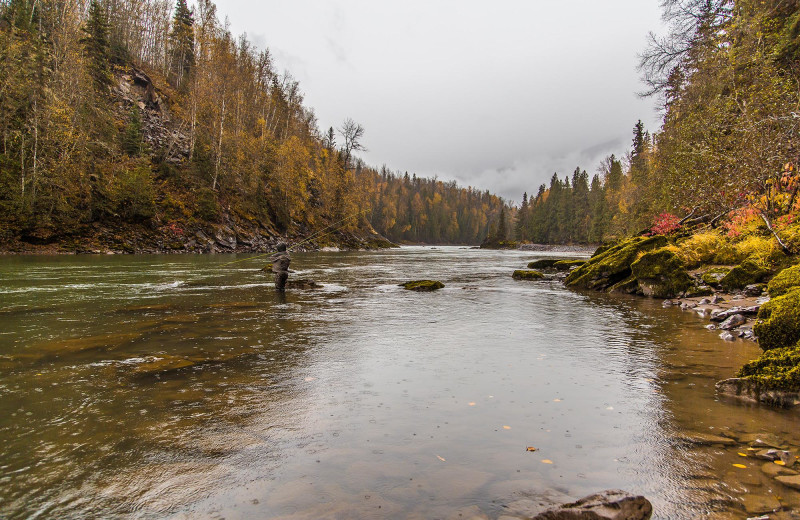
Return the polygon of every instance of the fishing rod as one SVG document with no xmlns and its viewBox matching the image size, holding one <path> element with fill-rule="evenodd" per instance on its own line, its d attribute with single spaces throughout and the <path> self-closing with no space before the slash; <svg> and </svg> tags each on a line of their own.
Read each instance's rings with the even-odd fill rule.
<svg viewBox="0 0 800 520">
<path fill-rule="evenodd" d="M 305 239 L 287 248 L 288 251 L 319 237 L 328 235 L 336 232 L 340 229 L 344 227 L 344 225 L 338 227 L 324 234 L 324 232 L 333 227 L 350 219 L 361 215 L 369 211 L 369 209 L 350 215 L 339 220 L 317 232 Z M 222 267 L 246 261 L 262 258 L 276 253 L 278 251 L 269 251 L 269 252 L 252 257 L 237 260 L 219 265 Z"/>
</svg>

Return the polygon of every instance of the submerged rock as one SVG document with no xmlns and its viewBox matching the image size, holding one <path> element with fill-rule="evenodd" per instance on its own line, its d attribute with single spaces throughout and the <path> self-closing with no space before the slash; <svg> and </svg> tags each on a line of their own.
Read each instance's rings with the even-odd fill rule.
<svg viewBox="0 0 800 520">
<path fill-rule="evenodd" d="M 800 264 L 788 268 L 781 271 L 768 283 L 767 289 L 770 297 L 775 298 L 784 295 L 794 288 L 800 287 Z"/>
<path fill-rule="evenodd" d="M 515 270 L 512 276 L 514 280 L 536 280 L 544 278 L 543 274 L 537 271 L 533 270 Z"/>
<path fill-rule="evenodd" d="M 755 402 L 781 407 L 792 407 L 800 405 L 800 392 L 783 390 L 775 388 L 770 388 L 756 379 L 752 379 L 741 377 L 724 380 L 716 383 L 716 390 L 720 394 L 741 399 L 748 401 Z"/>
<path fill-rule="evenodd" d="M 789 476 L 779 476 L 774 479 L 784 485 L 793 489 L 800 490 L 800 476 L 796 475 Z"/>
<path fill-rule="evenodd" d="M 398 285 L 407 290 L 415 291 L 420 292 L 431 292 L 446 287 L 443 283 L 439 281 L 425 280 L 420 280 L 416 281 L 410 281 Z"/>
<path fill-rule="evenodd" d="M 651 503 L 644 496 L 636 496 L 620 490 L 608 490 L 581 499 L 576 502 L 564 505 L 535 516 L 532 520 L 650 520 L 653 511 Z"/>
<path fill-rule="evenodd" d="M 545 259 L 541 259 L 533 261 L 528 264 L 528 269 L 543 269 L 552 268 L 556 263 L 567 259 L 559 258 L 549 258 Z"/>
<path fill-rule="evenodd" d="M 757 316 L 757 320 L 753 328 L 754 332 L 758 337 L 761 348 L 766 351 L 772 349 L 786 347 L 796 344 L 800 339 L 800 287 L 796 287 L 785 294 L 773 299 L 762 305 Z"/>
</svg>

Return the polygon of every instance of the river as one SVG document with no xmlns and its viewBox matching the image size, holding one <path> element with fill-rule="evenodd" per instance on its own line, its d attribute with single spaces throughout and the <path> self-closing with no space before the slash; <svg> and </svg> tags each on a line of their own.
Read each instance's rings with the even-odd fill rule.
<svg viewBox="0 0 800 520">
<path fill-rule="evenodd" d="M 484 251 L 458 247 L 409 247 L 381 252 L 320 252 L 293 255 L 293 277 L 320 281 L 323 289 L 276 294 L 260 260 L 232 263 L 243 255 L 0 257 L 0 518 L 226 518 L 377 518 L 524 517 L 540 505 L 573 499 L 604 489 L 619 488 L 647 496 L 655 506 L 654 518 L 746 518 L 744 495 L 798 509 L 800 494 L 775 487 L 759 470 L 763 462 L 740 458 L 741 446 L 707 446 L 685 440 L 699 432 L 738 438 L 750 433 L 775 435 L 792 447 L 800 446 L 797 414 L 715 397 L 714 384 L 760 353 L 755 343 L 721 341 L 696 315 L 649 300 L 569 291 L 556 281 L 513 281 L 510 272 L 550 253 Z M 396 286 L 400 281 L 440 279 L 447 287 L 435 293 L 412 293 Z"/>
</svg>

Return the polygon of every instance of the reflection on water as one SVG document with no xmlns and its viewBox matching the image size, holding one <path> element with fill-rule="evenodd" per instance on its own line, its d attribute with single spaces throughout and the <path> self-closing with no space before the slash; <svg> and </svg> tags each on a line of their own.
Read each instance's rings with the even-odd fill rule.
<svg viewBox="0 0 800 520">
<path fill-rule="evenodd" d="M 258 262 L 231 264 L 232 256 L 0 258 L 0 484 L 0 517 L 247 518 L 446 518 L 459 512 L 522 516 L 540 504 L 579 497 L 601 489 L 620 488 L 647 495 L 656 506 L 656 518 L 697 517 L 728 510 L 733 518 L 747 518 L 742 492 L 793 507 L 800 505 L 797 493 L 775 487 L 753 459 L 737 470 L 739 446 L 700 446 L 685 439 L 700 432 L 742 439 L 749 433 L 771 433 L 793 448 L 800 445 L 796 415 L 714 398 L 713 385 L 759 352 L 753 343 L 723 343 L 694 316 L 647 301 L 569 292 L 556 282 L 515 282 L 509 275 L 536 254 L 477 251 L 464 248 L 408 248 L 380 253 L 316 253 L 294 255 L 295 276 L 323 282 L 324 289 L 276 294 Z M 441 279 L 448 287 L 433 294 L 409 293 L 395 284 L 414 278 Z"/>
</svg>

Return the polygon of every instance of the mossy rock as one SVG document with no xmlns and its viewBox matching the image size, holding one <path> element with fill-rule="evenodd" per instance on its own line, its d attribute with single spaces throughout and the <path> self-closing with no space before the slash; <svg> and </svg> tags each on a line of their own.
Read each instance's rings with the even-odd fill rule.
<svg viewBox="0 0 800 520">
<path fill-rule="evenodd" d="M 610 292 L 616 292 L 628 294 L 635 294 L 639 293 L 639 284 L 637 278 L 632 275 L 620 282 L 619 282 L 607 290 Z"/>
<path fill-rule="evenodd" d="M 554 263 L 553 267 L 560 271 L 568 271 L 574 267 L 579 267 L 587 263 L 587 260 L 566 259 L 568 260 L 561 260 L 555 263 Z"/>
<path fill-rule="evenodd" d="M 762 305 L 757 316 L 757 320 L 754 325 L 753 330 L 759 340 L 760 347 L 765 351 L 778 348 L 783 348 L 796 344 L 800 339 L 800 287 L 791 290 L 785 294 L 769 301 Z"/>
<path fill-rule="evenodd" d="M 537 271 L 533 270 L 515 270 L 512 276 L 514 280 L 536 280 L 544 278 L 543 274 Z"/>
<path fill-rule="evenodd" d="M 606 249 L 592 257 L 584 264 L 571 272 L 566 280 L 566 286 L 599 290 L 605 290 L 610 288 L 630 277 L 632 273 L 631 266 L 641 253 L 665 247 L 669 241 L 663 235 L 648 237 L 637 237 L 626 240 Z"/>
<path fill-rule="evenodd" d="M 758 387 L 767 390 L 800 391 L 800 341 L 792 347 L 771 349 L 765 352 L 757 359 L 748 363 L 741 368 L 737 376 L 757 383 Z"/>
<path fill-rule="evenodd" d="M 415 291 L 420 292 L 431 292 L 446 287 L 443 283 L 439 281 L 425 280 L 421 280 L 417 281 L 411 281 L 398 285 L 402 287 L 407 290 Z"/>
<path fill-rule="evenodd" d="M 683 262 L 671 250 L 661 249 L 656 251 L 646 252 L 631 265 L 632 275 L 638 280 L 639 290 L 643 295 L 656 298 L 671 298 L 679 296 L 692 286 L 692 280 L 687 271 Z"/>
<path fill-rule="evenodd" d="M 548 258 L 546 259 L 540 259 L 529 263 L 528 266 L 529 269 L 546 269 L 551 268 L 558 262 L 565 260 L 561 258 Z"/>
<path fill-rule="evenodd" d="M 770 297 L 775 298 L 783 295 L 793 288 L 800 287 L 800 264 L 781 270 L 769 283 L 767 287 Z"/>
<path fill-rule="evenodd" d="M 690 298 L 710 296 L 714 294 L 714 289 L 707 285 L 692 285 L 685 293 L 685 297 Z"/>
<path fill-rule="evenodd" d="M 714 287 L 718 287 L 720 282 L 731 270 L 730 268 L 722 267 L 716 267 L 708 270 L 702 274 L 701 279 L 704 284 Z"/>
<path fill-rule="evenodd" d="M 762 282 L 770 275 L 769 271 L 761 267 L 754 260 L 747 259 L 738 266 L 730 270 L 719 282 L 721 287 L 729 291 L 742 289 L 748 285 L 755 284 Z"/>
</svg>

